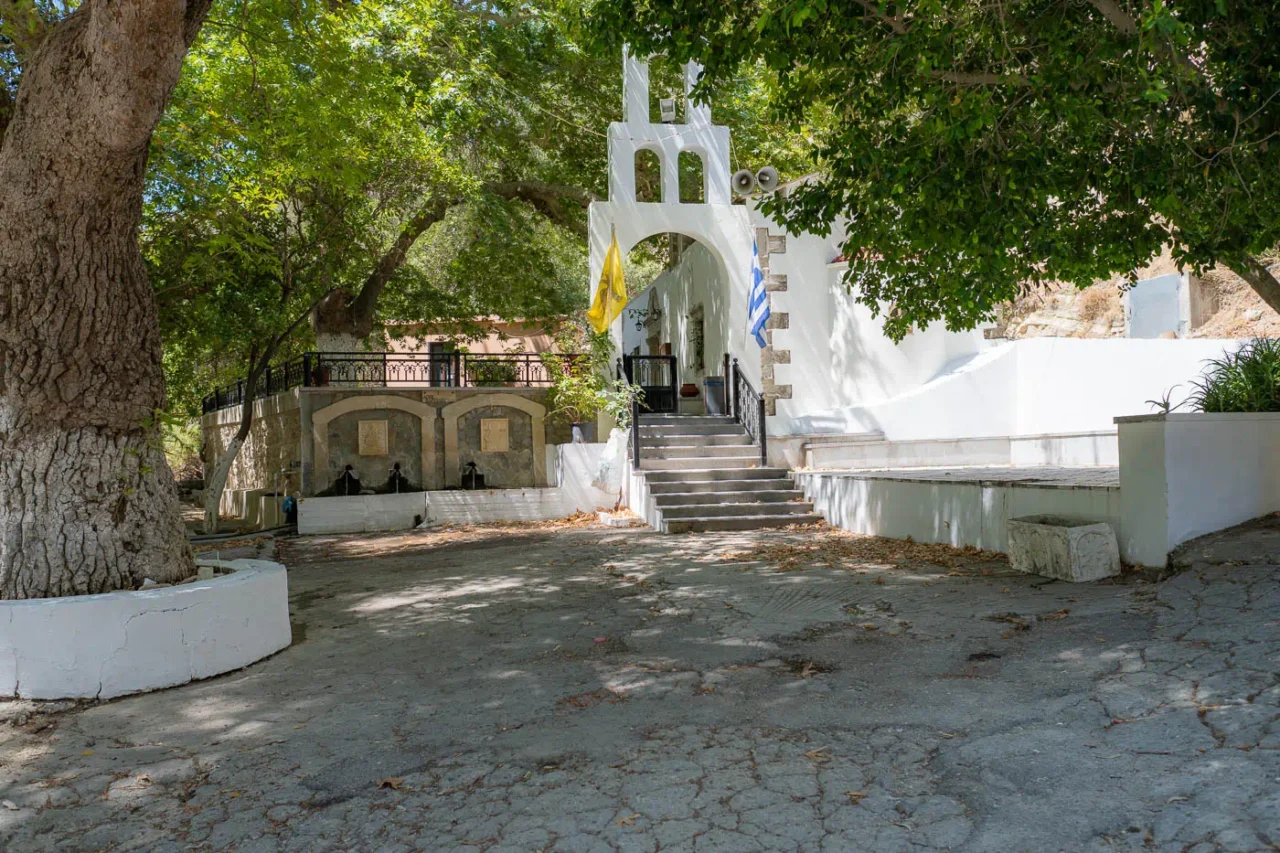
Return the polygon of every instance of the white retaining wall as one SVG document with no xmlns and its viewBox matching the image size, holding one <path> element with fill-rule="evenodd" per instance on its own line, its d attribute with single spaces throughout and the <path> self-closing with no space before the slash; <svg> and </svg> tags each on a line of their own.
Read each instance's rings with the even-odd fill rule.
<svg viewBox="0 0 1280 853">
<path fill-rule="evenodd" d="M 1117 532 L 1122 528 L 1120 491 L 1114 488 L 1042 487 L 984 482 L 926 482 L 843 474 L 797 472 L 796 483 L 830 524 L 852 532 L 952 545 L 958 547 L 970 546 L 1002 552 L 1008 551 L 1007 520 L 1032 515 L 1060 515 L 1111 523 Z"/>
<path fill-rule="evenodd" d="M 569 516 L 575 510 L 565 501 L 563 492 L 558 488 L 525 488 L 521 489 L 465 490 L 435 491 L 426 493 L 426 523 L 482 524 L 499 522 L 552 520 Z"/>
<path fill-rule="evenodd" d="M 163 588 L 90 595 L 0 602 L 0 695 L 37 699 L 106 698 L 167 687 L 209 677 L 246 666 L 290 645 L 287 572 L 279 563 L 242 559 L 229 561 L 199 561 L 234 568 L 234 574 Z"/>
<path fill-rule="evenodd" d="M 1280 414 L 1227 413 L 1223 414 L 1175 413 L 1163 415 L 1116 419 L 1119 430 L 1121 491 L 1126 524 L 1119 542 L 1132 561 L 1147 565 L 1165 565 L 1168 553 L 1181 542 L 1280 510 Z"/>
<path fill-rule="evenodd" d="M 1177 385 L 1171 400 L 1177 404 L 1191 392 L 1189 381 L 1201 375 L 1206 361 L 1240 345 L 1240 341 L 1033 338 L 1006 343 L 951 367 L 929 383 L 887 401 L 871 405 L 823 410 L 797 418 L 793 425 L 798 432 L 861 433 L 879 431 L 890 441 L 1035 436 L 1113 431 L 1114 417 L 1150 413 L 1150 402 Z"/>
<path fill-rule="evenodd" d="M 608 491 L 598 488 L 596 479 L 608 447 L 607 443 L 558 444 L 549 449 L 549 470 L 553 481 L 561 492 L 563 505 L 571 511 L 591 512 L 602 509 L 613 509 L 619 498 L 619 491 Z M 615 467 L 615 479 L 621 482 L 622 464 L 626 448 L 626 441 L 620 441 L 620 447 L 623 452 L 609 463 Z"/>
<path fill-rule="evenodd" d="M 413 529 L 416 515 L 425 518 L 425 491 L 399 494 L 323 497 L 306 497 L 299 500 L 298 517 L 298 533 L 303 534 L 339 534 Z"/>
</svg>

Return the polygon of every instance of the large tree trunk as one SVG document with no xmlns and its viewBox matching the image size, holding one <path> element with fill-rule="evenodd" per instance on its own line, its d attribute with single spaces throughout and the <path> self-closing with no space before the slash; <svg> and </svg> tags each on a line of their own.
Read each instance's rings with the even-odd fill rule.
<svg viewBox="0 0 1280 853">
<path fill-rule="evenodd" d="M 346 290 L 335 290 L 314 309 L 311 316 L 311 323 L 316 341 L 316 350 L 325 353 L 352 353 L 363 352 L 378 349 L 371 344 L 375 313 L 371 310 L 361 310 L 354 305 L 354 299 Z"/>
<path fill-rule="evenodd" d="M 138 586 L 147 577 L 166 582 L 191 574 L 193 568 L 170 471 L 161 451 L 156 416 L 165 401 L 157 313 L 136 239 L 149 141 L 180 73 L 184 54 L 206 15 L 209 0 L 88 0 L 54 28 L 26 63 L 16 101 L 0 147 L 0 598 L 26 598 L 91 593 Z"/>
</svg>

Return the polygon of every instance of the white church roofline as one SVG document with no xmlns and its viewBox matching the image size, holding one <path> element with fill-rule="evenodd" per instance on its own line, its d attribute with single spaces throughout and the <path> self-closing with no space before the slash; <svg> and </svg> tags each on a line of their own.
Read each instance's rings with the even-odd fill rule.
<svg viewBox="0 0 1280 853">
<path fill-rule="evenodd" d="M 732 205 L 729 128 L 712 124 L 709 104 L 695 102 L 688 96 L 702 71 L 694 62 L 685 66 L 686 122 L 677 124 L 651 122 L 648 62 L 623 52 L 623 121 L 610 123 L 608 135 L 609 171 L 609 199 L 589 205 L 589 287 L 593 296 L 612 235 L 616 235 L 623 256 L 646 238 L 665 233 L 680 233 L 704 245 L 719 262 L 728 291 L 724 296 L 726 330 L 745 329 L 752 245 L 751 213 L 744 205 Z M 636 158 L 640 151 L 652 151 L 657 156 L 660 172 L 661 202 L 636 201 Z M 702 159 L 703 202 L 680 203 L 679 160 L 682 152 L 690 152 Z M 743 335 L 729 334 L 731 355 L 740 357 L 748 377 L 758 384 L 760 372 L 758 347 L 749 352 Z M 614 339 L 621 345 L 621 319 L 614 325 Z M 721 353 L 708 353 L 708 359 L 717 364 Z"/>
</svg>

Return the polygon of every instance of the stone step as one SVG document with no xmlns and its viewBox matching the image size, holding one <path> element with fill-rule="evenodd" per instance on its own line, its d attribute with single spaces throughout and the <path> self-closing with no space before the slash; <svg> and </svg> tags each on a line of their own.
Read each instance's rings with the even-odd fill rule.
<svg viewBox="0 0 1280 853">
<path fill-rule="evenodd" d="M 729 470 L 717 468 L 704 468 L 698 469 L 694 465 L 681 469 L 644 471 L 644 476 L 651 489 L 655 484 L 674 483 L 683 483 L 687 484 L 731 480 L 763 480 L 784 481 L 788 484 L 792 483 L 788 469 L 773 467 L 746 468 L 735 470 Z M 684 491 L 693 491 L 693 489 L 684 489 Z M 688 462 L 692 460 L 682 460 Z"/>
<path fill-rule="evenodd" d="M 751 468 L 760 464 L 758 452 L 743 456 L 729 456 L 717 457 L 709 456 L 662 458 L 647 458 L 642 454 L 640 469 L 644 471 L 669 471 L 680 472 Z M 709 448 L 699 450 L 705 454 Z"/>
<path fill-rule="evenodd" d="M 652 426 L 687 425 L 727 425 L 736 423 L 732 417 L 724 416 L 692 415 L 662 414 L 641 414 L 640 419 L 640 427 Z"/>
<path fill-rule="evenodd" d="M 697 505 L 713 505 L 721 502 L 738 503 L 762 502 L 766 503 L 799 502 L 803 500 L 803 492 L 792 488 L 790 482 L 786 481 L 778 488 L 769 488 L 770 480 L 753 481 L 722 481 L 686 485 L 708 487 L 702 491 L 682 491 L 660 492 L 653 490 L 659 485 L 666 487 L 687 484 L 655 484 L 649 487 L 654 503 L 659 507 Z M 734 486 L 733 491 L 713 490 L 711 486 Z M 759 488 L 752 488 L 756 483 L 763 485 Z"/>
<path fill-rule="evenodd" d="M 652 495 L 685 494 L 728 494 L 741 492 L 776 491 L 795 491 L 795 484 L 789 479 L 762 478 L 764 479 L 729 479 L 698 481 L 691 482 L 687 481 L 648 482 L 648 489 Z"/>
<path fill-rule="evenodd" d="M 801 524 L 812 524 L 822 520 L 822 515 L 815 514 L 742 516 L 717 518 L 713 517 L 700 517 L 663 521 L 663 532 L 669 533 L 721 532 L 742 531 L 783 527 Z"/>
<path fill-rule="evenodd" d="M 758 517 L 790 516 L 797 515 L 813 515 L 813 507 L 811 503 L 801 501 L 792 503 L 762 503 L 758 502 L 738 503 L 722 503 L 707 505 L 695 505 L 669 506 L 661 508 L 662 518 L 667 521 L 697 518 Z"/>
<path fill-rule="evenodd" d="M 686 424 L 648 425 L 642 423 L 640 428 L 642 443 L 651 438 L 661 436 L 700 436 L 746 435 L 745 430 L 739 425 L 735 423 L 723 424 Z"/>
<path fill-rule="evenodd" d="M 758 447 L 749 444 L 725 445 L 675 445 L 644 447 L 642 444 L 641 453 L 642 462 L 648 459 L 681 459 L 702 458 L 711 459 L 752 458 L 759 459 L 760 451 Z"/>
<path fill-rule="evenodd" d="M 642 453 L 652 448 L 657 448 L 675 446 L 713 446 L 736 445 L 752 445 L 751 438 L 742 431 L 711 435 L 669 434 L 645 435 L 642 430 L 641 441 Z"/>
</svg>

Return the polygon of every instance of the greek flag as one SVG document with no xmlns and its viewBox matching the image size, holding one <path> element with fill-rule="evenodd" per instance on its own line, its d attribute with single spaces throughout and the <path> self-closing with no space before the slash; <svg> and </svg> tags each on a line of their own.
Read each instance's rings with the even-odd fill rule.
<svg viewBox="0 0 1280 853">
<path fill-rule="evenodd" d="M 759 263 L 758 248 L 757 244 L 753 240 L 753 250 L 751 268 L 752 283 L 750 290 L 748 306 L 748 331 L 753 334 L 759 346 L 763 348 L 768 345 L 764 332 L 770 313 L 768 296 L 764 286 L 764 277 Z"/>
</svg>

